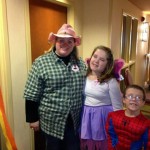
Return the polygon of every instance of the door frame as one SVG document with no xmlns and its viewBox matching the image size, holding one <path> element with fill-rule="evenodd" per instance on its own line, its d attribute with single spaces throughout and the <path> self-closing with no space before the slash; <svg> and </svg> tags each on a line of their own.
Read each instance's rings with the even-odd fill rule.
<svg viewBox="0 0 150 150">
<path fill-rule="evenodd" d="M 26 51 L 27 57 L 27 69 L 29 72 L 29 67 L 30 69 L 32 63 L 31 54 L 31 45 L 30 30 L 30 26 L 29 11 L 29 2 L 30 1 L 26 0 L 25 9 L 25 18 L 26 34 L 26 45 L 27 47 Z M 68 23 L 74 27 L 74 9 L 72 3 L 65 0 L 45 0 L 43 1 L 48 1 L 59 5 L 66 6 L 67 8 L 67 23 Z"/>
<path fill-rule="evenodd" d="M 9 45 L 8 36 L 8 31 L 7 26 L 8 26 L 7 22 L 6 5 L 6 1 L 0 1 L 0 36 L 0 89 L 2 93 L 3 99 L 4 101 L 5 111 L 7 115 L 7 118 L 10 124 L 13 133 L 14 131 L 14 124 L 13 115 L 12 98 L 12 91 L 11 86 L 12 88 L 11 82 L 10 65 Z M 5 140 L 4 136 L 1 133 L 3 132 L 0 132 L 0 149 L 6 149 Z M 1 128 L 0 131 L 2 130 Z"/>
<path fill-rule="evenodd" d="M 30 30 L 30 20 L 29 15 L 30 17 L 29 12 L 29 0 L 25 0 L 25 19 L 26 35 L 26 48 L 27 62 L 26 67 L 27 65 L 27 71 L 28 73 L 30 69 L 32 64 L 31 49 L 31 45 Z M 49 1 L 49 2 L 57 4 L 63 6 L 67 7 L 67 23 L 71 24 L 74 28 L 74 10 L 73 5 L 72 3 L 67 1 L 68 0 L 43 0 L 45 1 Z M 33 131 L 28 131 L 30 132 L 30 136 L 31 146 L 30 144 L 31 150 L 32 150 L 36 149 L 34 147 L 34 135 Z"/>
</svg>

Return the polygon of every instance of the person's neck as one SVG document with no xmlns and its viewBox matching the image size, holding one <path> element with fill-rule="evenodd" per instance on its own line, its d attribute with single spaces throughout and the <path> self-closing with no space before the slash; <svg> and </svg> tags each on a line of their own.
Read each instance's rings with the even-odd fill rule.
<svg viewBox="0 0 150 150">
<path fill-rule="evenodd" d="M 97 80 L 100 74 L 99 75 L 94 72 L 91 72 L 88 76 L 89 79 L 93 80 Z"/>
<path fill-rule="evenodd" d="M 62 56 L 57 53 L 56 50 L 54 51 L 56 55 L 60 58 L 65 58 L 70 57 L 70 54 L 66 56 Z"/>
<path fill-rule="evenodd" d="M 101 73 L 100 72 L 96 72 L 92 71 L 91 74 L 93 76 L 100 77 Z"/>
<path fill-rule="evenodd" d="M 67 66 L 70 60 L 70 55 L 66 56 L 62 57 L 64 56 L 59 56 L 56 52 L 55 50 L 55 52 L 56 56 L 62 60 Z"/>
<path fill-rule="evenodd" d="M 125 112 L 125 116 L 130 117 L 135 117 L 139 115 L 140 114 L 140 110 L 134 111 L 133 111 L 126 109 Z"/>
</svg>

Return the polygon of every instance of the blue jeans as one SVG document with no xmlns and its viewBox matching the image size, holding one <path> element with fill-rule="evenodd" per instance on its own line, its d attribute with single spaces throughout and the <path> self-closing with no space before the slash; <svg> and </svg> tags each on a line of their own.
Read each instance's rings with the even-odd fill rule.
<svg viewBox="0 0 150 150">
<path fill-rule="evenodd" d="M 69 116 L 67 121 L 65 129 L 64 138 L 63 140 L 57 138 L 50 135 L 45 134 L 46 144 L 46 150 L 80 150 L 80 143 L 79 136 L 80 135 L 76 134 L 75 133 L 71 117 Z"/>
</svg>

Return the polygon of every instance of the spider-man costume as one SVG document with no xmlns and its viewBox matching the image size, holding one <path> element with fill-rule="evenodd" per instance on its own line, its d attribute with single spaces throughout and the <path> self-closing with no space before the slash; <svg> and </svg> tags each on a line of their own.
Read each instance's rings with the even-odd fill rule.
<svg viewBox="0 0 150 150">
<path fill-rule="evenodd" d="M 133 117 L 129 117 L 125 116 L 125 112 L 124 110 L 120 110 L 118 111 L 117 111 L 109 113 L 106 125 L 106 129 L 108 137 L 108 150 L 150 150 L 150 120 L 148 120 L 141 112 L 139 116 Z"/>
</svg>

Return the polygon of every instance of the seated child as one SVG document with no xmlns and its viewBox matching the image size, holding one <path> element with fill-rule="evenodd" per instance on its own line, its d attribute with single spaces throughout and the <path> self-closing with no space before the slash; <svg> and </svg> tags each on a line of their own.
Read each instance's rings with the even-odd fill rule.
<svg viewBox="0 0 150 150">
<path fill-rule="evenodd" d="M 146 95 L 145 97 L 145 92 L 143 88 L 137 85 L 129 85 L 126 89 L 124 94 L 123 97 L 123 103 L 125 104 L 126 108 L 125 110 L 120 110 L 113 112 L 109 112 L 106 124 L 106 129 L 108 141 L 108 150 L 150 150 L 150 120 L 149 120 L 142 114 L 140 109 L 145 103 Z"/>
</svg>

